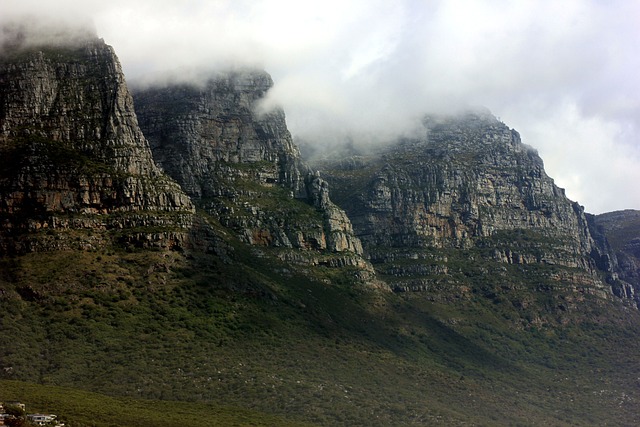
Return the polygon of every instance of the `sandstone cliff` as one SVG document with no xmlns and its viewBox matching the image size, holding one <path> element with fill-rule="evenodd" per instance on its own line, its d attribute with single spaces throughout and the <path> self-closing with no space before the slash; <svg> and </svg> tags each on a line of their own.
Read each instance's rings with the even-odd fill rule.
<svg viewBox="0 0 640 427">
<path fill-rule="evenodd" d="M 288 187 L 297 195 L 304 193 L 304 179 L 306 172 L 300 163 L 299 153 L 287 129 L 283 111 L 278 109 L 261 115 L 256 110 L 256 104 L 273 85 L 271 77 L 265 72 L 251 70 L 216 74 L 202 84 L 170 84 L 159 88 L 151 87 L 135 91 L 135 100 L 141 126 L 151 144 L 154 157 L 181 185 L 189 195 L 195 198 L 205 198 L 219 195 L 224 182 L 221 178 L 227 172 L 220 172 L 221 165 L 254 164 L 264 166 L 258 178 L 262 183 L 277 183 Z"/>
<path fill-rule="evenodd" d="M 605 259 L 606 263 L 603 268 L 607 268 L 614 272 L 613 289 L 615 294 L 623 298 L 632 298 L 640 307 L 640 212 L 633 210 L 626 210 L 588 216 L 591 231 L 598 244 L 602 247 L 602 251 L 610 255 Z"/>
<path fill-rule="evenodd" d="M 401 139 L 364 155 L 317 162 L 315 174 L 305 165 L 287 129 L 283 110 L 259 111 L 258 104 L 274 83 L 264 71 L 247 70 L 219 73 L 198 84 L 171 84 L 141 88 L 135 94 L 138 117 L 114 51 L 102 41 L 88 36 L 63 45 L 20 45 L 19 38 L 3 50 L 0 59 L 0 202 L 2 253 L 98 246 L 114 237 L 127 244 L 170 247 L 188 244 L 206 246 L 219 239 L 203 217 L 194 220 L 192 199 L 213 220 L 247 244 L 272 249 L 281 260 L 303 266 L 354 267 L 359 278 L 371 279 L 372 267 L 361 256 L 368 256 L 390 288 L 398 290 L 446 289 L 445 295 L 468 295 L 474 288 L 456 275 L 488 274 L 483 262 L 522 267 L 519 271 L 530 272 L 539 266 L 548 267 L 541 275 L 579 293 L 635 299 L 635 270 L 630 267 L 620 274 L 621 265 L 635 265 L 631 259 L 614 251 L 577 203 L 570 201 L 546 174 L 537 152 L 521 143 L 519 135 L 485 111 L 446 117 L 426 116 L 420 136 Z M 197 232 L 191 231 L 190 243 L 185 242 L 195 222 L 207 239 L 198 243 Z M 509 272 L 497 269 L 507 282 L 514 282 Z M 459 267 L 468 260 L 479 264 L 471 269 Z"/>
<path fill-rule="evenodd" d="M 0 204 L 2 241 L 0 252 L 64 248 L 71 244 L 69 240 L 43 236 L 36 238 L 37 232 L 42 230 L 117 229 L 154 226 L 161 228 L 184 229 L 193 210 L 193 204 L 179 186 L 160 171 L 154 163 L 148 143 L 138 126 L 133 104 L 118 60 L 112 48 L 96 37 L 88 37 L 66 44 L 22 44 L 19 30 L 12 42 L 5 46 L 0 57 Z M 149 215 L 150 211 L 162 214 Z"/>
<path fill-rule="evenodd" d="M 612 271 L 600 271 L 595 258 L 607 258 L 607 253 L 593 241 L 582 206 L 566 198 L 563 191 L 545 173 L 542 161 L 535 151 L 521 142 L 519 134 L 485 111 L 476 111 L 454 116 L 425 118 L 420 136 L 401 139 L 374 152 L 345 159 L 326 159 L 317 161 L 315 166 L 324 171 L 334 191 L 334 199 L 346 210 L 365 249 L 380 274 L 388 279 L 394 289 L 429 289 L 435 281 L 451 272 L 451 263 L 446 254 L 471 254 L 480 251 L 485 259 L 511 265 L 542 265 L 563 267 L 564 281 L 570 274 L 573 285 L 586 286 L 591 292 L 607 298 L 612 292 L 603 279 Z"/>
<path fill-rule="evenodd" d="M 285 250 L 281 256 L 289 261 L 318 263 L 314 253 L 341 253 L 340 260 L 332 263 L 364 266 L 360 241 L 354 236 L 349 217 L 329 200 L 327 183 L 310 171 L 302 162 L 286 125 L 284 113 L 280 108 L 265 113 L 258 110 L 258 104 L 273 84 L 271 77 L 263 71 L 243 70 L 219 73 L 211 76 L 202 84 L 173 84 L 142 88 L 133 94 L 141 126 L 150 143 L 155 159 L 185 190 L 202 207 L 223 225 L 234 230 L 243 241 L 252 245 L 281 248 Z"/>
</svg>

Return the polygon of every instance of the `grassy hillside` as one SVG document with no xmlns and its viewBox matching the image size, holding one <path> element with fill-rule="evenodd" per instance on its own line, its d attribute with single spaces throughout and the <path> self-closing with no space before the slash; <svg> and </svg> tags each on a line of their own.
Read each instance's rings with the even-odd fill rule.
<svg viewBox="0 0 640 427">
<path fill-rule="evenodd" d="M 157 410 L 138 399 L 192 402 L 195 414 L 214 414 L 224 406 L 245 408 L 250 419 L 270 423 L 266 414 L 322 425 L 405 425 L 409 424 L 552 425 L 629 425 L 639 421 L 636 408 L 640 398 L 637 387 L 640 318 L 638 312 L 585 293 L 582 300 L 557 305 L 566 295 L 558 271 L 525 270 L 520 265 L 500 276 L 503 265 L 491 261 L 463 262 L 470 254 L 447 258 L 455 273 L 441 277 L 439 293 L 393 293 L 350 284 L 347 272 L 322 266 L 296 269 L 278 262 L 273 254 L 277 249 L 249 248 L 230 239 L 230 257 L 224 258 L 196 253 L 112 249 L 92 252 L 75 251 L 28 255 L 0 260 L 2 299 L 0 358 L 4 378 L 92 391 L 137 402 L 133 413 L 145 419 Z M 104 425 L 145 425 L 118 422 L 105 415 Z M 218 425 L 243 425 L 232 418 Z"/>
<path fill-rule="evenodd" d="M 70 427 L 106 427 L 125 426 L 148 427 L 177 426 L 208 427 L 213 425 L 226 426 L 302 426 L 307 424 L 288 421 L 284 418 L 245 409 L 208 404 L 110 397 L 105 395 L 70 388 L 42 385 L 15 381 L 1 380 L 0 385 L 0 399 L 4 401 L 18 401 L 26 405 L 27 413 L 55 413 L 58 419 Z"/>
</svg>

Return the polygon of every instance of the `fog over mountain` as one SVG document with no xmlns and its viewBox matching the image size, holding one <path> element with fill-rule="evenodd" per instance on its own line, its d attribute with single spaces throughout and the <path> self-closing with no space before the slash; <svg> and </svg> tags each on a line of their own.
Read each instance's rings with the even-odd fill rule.
<svg viewBox="0 0 640 427">
<path fill-rule="evenodd" d="M 293 137 L 319 145 L 347 139 L 376 142 L 411 129 L 422 114 L 448 112 L 475 106 L 487 107 L 504 122 L 520 132 L 524 142 L 538 149 L 548 172 L 567 193 L 593 213 L 629 208 L 640 209 L 640 194 L 635 185 L 640 179 L 640 88 L 638 48 L 640 1 L 454 1 L 342 1 L 304 2 L 268 0 L 262 1 L 176 1 L 160 0 L 68 1 L 2 0 L 3 21 L 19 19 L 36 14 L 67 24 L 92 21 L 98 35 L 115 48 L 130 83 L 171 72 L 184 78 L 202 75 L 192 71 L 256 65 L 267 70 L 276 82 L 268 102 L 284 107 Z"/>
</svg>

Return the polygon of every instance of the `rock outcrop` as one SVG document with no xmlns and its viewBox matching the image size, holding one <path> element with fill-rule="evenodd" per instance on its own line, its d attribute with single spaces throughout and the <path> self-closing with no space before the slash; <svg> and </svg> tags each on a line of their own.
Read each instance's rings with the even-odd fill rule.
<svg viewBox="0 0 640 427">
<path fill-rule="evenodd" d="M 597 215 L 588 215 L 591 232 L 605 256 L 602 260 L 602 269 L 613 272 L 612 286 L 615 294 L 620 297 L 633 299 L 640 308 L 640 212 L 633 210 L 624 210 Z"/>
<path fill-rule="evenodd" d="M 69 243 L 59 242 L 53 246 L 44 239 L 36 239 L 34 233 L 42 230 L 115 229 L 146 227 L 185 229 L 194 210 L 189 197 L 155 165 L 148 143 L 139 128 L 132 101 L 118 60 L 112 48 L 96 37 L 87 37 L 63 44 L 22 44 L 20 40 L 30 40 L 17 28 L 11 43 L 6 44 L 0 56 L 0 204 L 2 242 L 0 251 L 7 252 L 63 248 Z"/>
<path fill-rule="evenodd" d="M 201 84 L 171 84 L 160 87 L 149 87 L 135 91 L 135 102 L 143 131 L 151 143 L 155 160 L 176 179 L 190 196 L 197 199 L 218 196 L 225 182 L 219 178 L 226 176 L 227 171 L 221 171 L 222 165 L 252 164 L 265 166 L 256 178 L 266 184 L 280 184 L 291 189 L 297 197 L 303 194 L 306 171 L 301 167 L 299 151 L 293 143 L 285 122 L 284 112 L 279 109 L 263 113 L 256 112 L 258 101 L 262 99 L 273 84 L 271 77 L 265 72 L 249 70 L 216 74 Z"/>
<path fill-rule="evenodd" d="M 335 252 L 349 251 L 358 254 L 362 254 L 363 250 L 360 240 L 355 238 L 351 222 L 346 213 L 331 201 L 329 195 L 329 184 L 317 174 L 315 175 L 309 175 L 307 179 L 307 194 L 314 207 L 323 213 L 324 224 L 324 228 L 326 232 L 326 247 Z"/>
<path fill-rule="evenodd" d="M 432 249 L 461 250 L 481 249 L 494 260 L 506 264 L 523 264 L 553 265 L 584 272 L 584 277 L 579 281 L 588 283 L 593 292 L 606 296 L 611 292 L 603 280 L 593 255 L 602 252 L 591 236 L 583 208 L 565 197 L 564 193 L 545 173 L 542 160 L 534 150 L 521 142 L 519 134 L 485 111 L 475 111 L 452 117 L 425 117 L 422 136 L 402 139 L 371 154 L 344 159 L 326 159 L 313 165 L 324 171 L 333 188 L 339 188 L 333 197 L 350 217 L 357 235 L 362 241 L 366 252 L 382 275 L 391 275 L 397 289 L 424 288 L 427 281 L 414 280 L 420 276 L 429 276 L 448 269 L 447 262 L 435 259 L 443 256 L 433 254 Z M 421 284 L 408 286 L 407 282 Z"/>
<path fill-rule="evenodd" d="M 362 264 L 359 256 L 362 252 L 360 241 L 355 237 L 349 219 L 343 211 L 330 201 L 326 182 L 311 173 L 304 164 L 287 128 L 283 111 L 277 108 L 267 112 L 259 111 L 258 105 L 273 84 L 271 77 L 263 71 L 244 70 L 224 72 L 211 76 L 200 84 L 174 84 L 145 87 L 135 91 L 134 96 L 141 127 L 150 142 L 155 160 L 178 182 L 192 198 L 225 226 L 235 230 L 241 239 L 251 245 L 341 253 L 354 258 L 346 263 Z"/>
</svg>

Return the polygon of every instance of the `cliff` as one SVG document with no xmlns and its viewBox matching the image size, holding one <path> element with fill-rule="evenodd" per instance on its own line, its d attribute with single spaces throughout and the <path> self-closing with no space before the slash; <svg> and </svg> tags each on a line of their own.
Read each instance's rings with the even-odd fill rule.
<svg viewBox="0 0 640 427">
<path fill-rule="evenodd" d="M 170 84 L 159 87 L 147 87 L 135 91 L 135 101 L 142 129 L 151 143 L 154 157 L 181 185 L 190 196 L 196 198 L 206 198 L 219 195 L 219 186 L 224 184 L 219 169 L 221 164 L 261 164 L 268 165 L 259 178 L 264 183 L 277 183 L 285 186 L 298 195 L 304 192 L 304 178 L 306 173 L 301 166 L 298 148 L 293 143 L 285 122 L 284 112 L 279 109 L 260 115 L 256 110 L 256 104 L 274 84 L 266 72 L 250 70 L 214 74 L 203 83 L 183 84 Z"/>
<path fill-rule="evenodd" d="M 17 31 L 12 43 L 6 44 L 0 56 L 0 206 L 2 242 L 0 252 L 15 252 L 65 248 L 76 238 L 51 237 L 56 231 L 101 230 L 128 229 L 151 226 L 178 230 L 187 227 L 194 208 L 187 195 L 155 165 L 148 143 L 138 126 L 132 100 L 117 58 L 112 48 L 99 39 L 88 37 L 66 44 L 24 44 L 20 41 L 29 39 Z M 50 236 L 41 234 L 46 229 Z M 93 243 L 81 243 L 90 247 Z"/>
<path fill-rule="evenodd" d="M 282 110 L 259 114 L 256 107 L 272 83 L 266 72 L 254 71 L 220 73 L 197 85 L 172 84 L 135 91 L 137 115 L 113 50 L 93 36 L 62 37 L 63 43 L 36 44 L 17 37 L 0 56 L 0 388 L 28 393 L 40 401 L 68 401 L 83 424 L 150 425 L 167 402 L 184 402 L 170 417 L 176 425 L 247 424 L 354 426 L 423 425 L 638 425 L 640 310 L 630 309 L 637 290 L 637 212 L 590 216 L 553 184 L 535 151 L 522 144 L 518 134 L 486 112 L 426 118 L 420 133 L 348 158 L 330 158 L 305 167 L 287 129 Z M 111 396 L 78 398 L 77 388 Z M 114 403 L 130 411 L 112 411 Z"/>
<path fill-rule="evenodd" d="M 589 220 L 592 233 L 598 242 L 610 256 L 606 259 L 615 275 L 614 280 L 612 281 L 614 293 L 622 298 L 632 298 L 640 307 L 640 212 L 633 210 L 625 210 L 596 215 L 590 215 Z"/>
<path fill-rule="evenodd" d="M 303 162 L 287 128 L 284 113 L 281 109 L 259 112 L 258 104 L 273 84 L 271 77 L 263 71 L 242 70 L 213 74 L 202 83 L 158 85 L 137 89 L 134 96 L 141 127 L 150 142 L 155 160 L 174 178 L 197 203 L 223 225 L 235 231 L 239 238 L 248 244 L 284 249 L 280 256 L 290 261 L 315 264 L 328 262 L 337 265 L 367 265 L 360 257 L 362 250 L 360 241 L 354 236 L 350 221 L 344 212 L 331 202 L 326 182 L 312 173 Z M 317 253 L 342 254 L 329 261 L 317 259 Z"/>
<path fill-rule="evenodd" d="M 136 110 L 114 51 L 99 39 L 90 37 L 65 45 L 21 46 L 19 41 L 4 49 L 0 65 L 0 140 L 4 170 L 0 177 L 3 253 L 100 245 L 105 236 L 78 236 L 97 230 L 133 230 L 117 237 L 123 241 L 138 245 L 183 246 L 193 221 L 194 202 L 212 218 L 246 244 L 275 249 L 280 260 L 300 265 L 352 266 L 361 270 L 360 275 L 371 280 L 371 267 L 362 255 L 377 265 L 377 273 L 395 290 L 426 290 L 445 280 L 444 295 L 466 294 L 474 286 L 452 286 L 454 260 L 479 250 L 478 258 L 508 265 L 537 265 L 562 267 L 550 276 L 607 299 L 614 285 L 614 295 L 633 299 L 632 288 L 617 281 L 617 258 L 600 238 L 595 241 L 582 208 L 568 199 L 546 174 L 538 153 L 521 143 L 518 133 L 485 112 L 471 112 L 453 117 L 425 117 L 422 135 L 401 139 L 372 153 L 347 159 L 328 159 L 314 165 L 323 173 L 311 173 L 294 145 L 282 110 L 260 111 L 259 104 L 274 83 L 264 71 L 248 70 L 218 73 L 197 84 L 176 83 L 140 88 L 135 93 Z M 154 229 L 150 234 L 132 232 L 139 228 Z"/>
<path fill-rule="evenodd" d="M 588 292 L 608 298 L 612 291 L 604 279 L 613 272 L 600 269 L 599 261 L 609 256 L 605 249 L 595 243 L 582 207 L 566 198 L 564 193 L 545 172 L 542 160 L 535 151 L 521 142 L 519 134 L 484 110 L 445 117 L 429 116 L 424 119 L 421 135 L 401 139 L 370 152 L 345 159 L 319 159 L 314 166 L 323 171 L 335 191 L 334 198 L 350 217 L 357 235 L 382 278 L 386 277 L 395 290 L 431 290 L 437 282 L 451 273 L 452 258 L 458 258 L 460 254 L 503 264 L 562 268 L 564 273 L 554 273 L 560 281 L 568 281 Z M 460 287 L 453 286 L 453 293 L 460 293 Z"/>
</svg>

